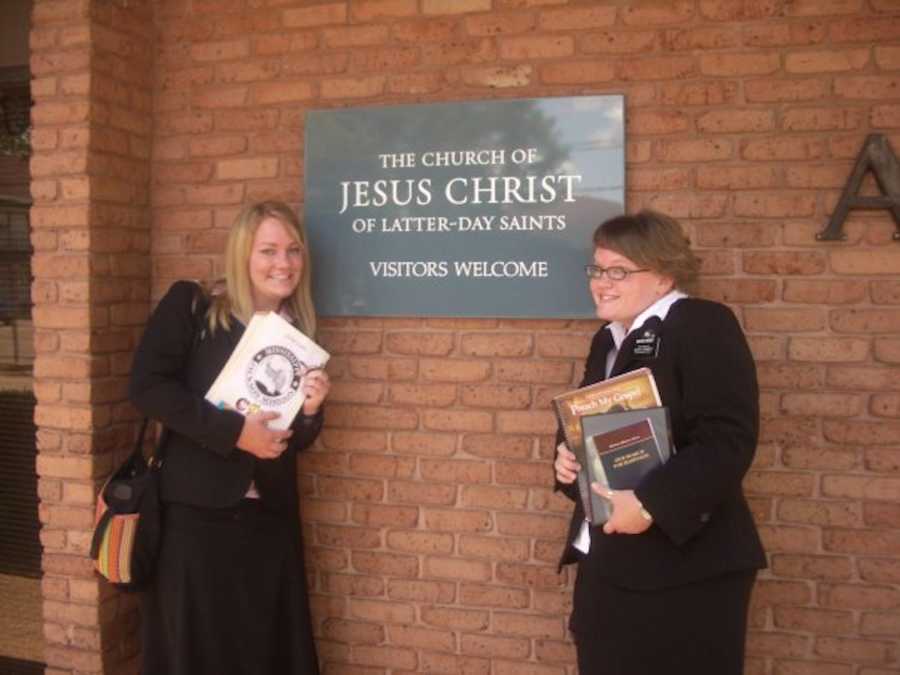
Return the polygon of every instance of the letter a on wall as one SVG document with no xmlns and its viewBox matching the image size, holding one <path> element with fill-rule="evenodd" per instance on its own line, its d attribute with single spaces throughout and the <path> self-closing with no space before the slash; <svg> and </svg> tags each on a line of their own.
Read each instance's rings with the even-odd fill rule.
<svg viewBox="0 0 900 675">
<path fill-rule="evenodd" d="M 881 134 L 870 134 L 866 139 L 827 228 L 815 237 L 821 241 L 845 240 L 846 236 L 842 228 L 850 209 L 890 209 L 897 229 L 892 238 L 900 242 L 900 165 L 885 136 Z M 871 170 L 879 187 L 883 196 L 862 196 L 858 194 L 865 175 Z"/>
</svg>

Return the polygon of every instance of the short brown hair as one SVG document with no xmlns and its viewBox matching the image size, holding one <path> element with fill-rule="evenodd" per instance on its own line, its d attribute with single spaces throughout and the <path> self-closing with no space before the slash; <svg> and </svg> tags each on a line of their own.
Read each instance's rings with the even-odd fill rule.
<svg viewBox="0 0 900 675">
<path fill-rule="evenodd" d="M 690 242 L 678 221 L 664 214 L 650 210 L 642 210 L 636 214 L 616 216 L 599 225 L 593 235 L 594 248 L 608 249 L 626 257 L 642 268 L 646 268 L 674 279 L 675 287 L 683 290 L 690 287 L 695 281 L 699 270 L 700 262 L 691 249 Z"/>
</svg>

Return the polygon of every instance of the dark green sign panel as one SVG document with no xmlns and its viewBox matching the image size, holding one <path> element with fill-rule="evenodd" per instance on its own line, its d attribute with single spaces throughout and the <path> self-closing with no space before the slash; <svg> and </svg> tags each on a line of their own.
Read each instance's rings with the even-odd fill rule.
<svg viewBox="0 0 900 675">
<path fill-rule="evenodd" d="M 314 279 L 317 307 L 321 315 L 511 317 L 589 317 L 595 315 L 582 268 L 591 258 L 591 233 L 600 222 L 624 210 L 624 157 L 623 98 L 619 96 L 580 97 L 509 100 L 318 111 L 308 112 L 305 136 L 305 219 L 314 253 Z"/>
</svg>

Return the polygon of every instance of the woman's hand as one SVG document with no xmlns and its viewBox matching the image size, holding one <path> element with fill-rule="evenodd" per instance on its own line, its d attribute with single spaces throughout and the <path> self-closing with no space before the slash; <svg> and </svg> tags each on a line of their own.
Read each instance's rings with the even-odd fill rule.
<svg viewBox="0 0 900 675">
<path fill-rule="evenodd" d="M 302 389 L 305 399 L 302 408 L 303 415 L 311 416 L 316 414 L 330 390 L 330 380 L 327 374 L 324 370 L 311 370 L 306 375 L 303 382 Z"/>
<path fill-rule="evenodd" d="M 237 447 L 260 459 L 277 459 L 287 447 L 289 439 L 293 432 L 289 429 L 284 431 L 271 429 L 267 426 L 268 422 L 279 417 L 280 413 L 268 411 L 256 413 L 246 416 L 241 432 L 237 442 Z"/>
<path fill-rule="evenodd" d="M 643 506 L 632 490 L 613 490 L 606 488 L 595 482 L 591 484 L 591 489 L 596 493 L 610 502 L 612 506 L 612 514 L 610 518 L 603 526 L 603 531 L 607 534 L 619 533 L 624 534 L 640 534 L 647 530 L 653 522 L 642 514 Z"/>
<path fill-rule="evenodd" d="M 556 479 L 559 483 L 570 484 L 575 481 L 578 472 L 581 468 L 574 454 L 568 449 L 564 443 L 560 443 L 557 447 L 557 456 L 554 464 Z"/>
</svg>

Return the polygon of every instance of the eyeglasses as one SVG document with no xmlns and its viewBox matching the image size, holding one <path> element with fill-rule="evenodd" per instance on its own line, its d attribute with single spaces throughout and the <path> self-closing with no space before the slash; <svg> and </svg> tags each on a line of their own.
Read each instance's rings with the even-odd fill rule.
<svg viewBox="0 0 900 675">
<path fill-rule="evenodd" d="M 647 269 L 639 269 L 631 270 L 618 266 L 614 266 L 606 268 L 595 265 L 585 265 L 584 269 L 587 276 L 592 279 L 602 279 L 605 274 L 610 281 L 622 281 L 632 274 L 651 271 Z"/>
</svg>

